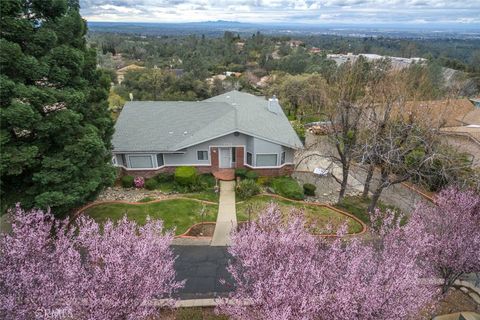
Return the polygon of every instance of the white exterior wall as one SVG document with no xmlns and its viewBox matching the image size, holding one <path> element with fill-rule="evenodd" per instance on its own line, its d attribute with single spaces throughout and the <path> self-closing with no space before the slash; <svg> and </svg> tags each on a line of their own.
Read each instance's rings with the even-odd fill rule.
<svg viewBox="0 0 480 320">
<path fill-rule="evenodd" d="M 294 150 L 268 141 L 242 134 L 236 135 L 232 133 L 200 144 L 189 147 L 184 150 L 180 153 L 163 153 L 164 166 L 180 166 L 184 165 L 201 166 L 211 166 L 211 147 L 245 147 L 244 162 L 246 165 L 246 153 L 249 152 L 253 154 L 253 166 L 255 166 L 256 158 L 256 154 L 277 154 L 277 166 L 281 166 L 281 152 L 286 151 L 286 163 L 293 163 Z M 140 155 L 151 156 L 154 168 L 134 168 L 137 169 L 155 169 L 160 167 L 157 162 L 156 154 L 140 153 L 129 154 L 125 152 L 125 158 L 127 162 L 127 168 L 131 168 L 129 158 L 131 156 L 136 156 Z M 197 151 L 208 151 L 208 160 L 197 160 Z M 116 165 L 121 165 L 121 156 L 117 155 L 114 157 Z"/>
</svg>

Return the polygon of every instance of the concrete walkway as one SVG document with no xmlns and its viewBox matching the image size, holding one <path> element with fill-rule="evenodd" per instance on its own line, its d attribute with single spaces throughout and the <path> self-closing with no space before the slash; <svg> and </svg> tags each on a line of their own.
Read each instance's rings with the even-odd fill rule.
<svg viewBox="0 0 480 320">
<path fill-rule="evenodd" d="M 220 181 L 220 190 L 219 209 L 214 233 L 212 239 L 211 246 L 226 246 L 230 245 L 230 234 L 233 229 L 237 227 L 236 211 L 235 202 L 235 181 Z"/>
</svg>

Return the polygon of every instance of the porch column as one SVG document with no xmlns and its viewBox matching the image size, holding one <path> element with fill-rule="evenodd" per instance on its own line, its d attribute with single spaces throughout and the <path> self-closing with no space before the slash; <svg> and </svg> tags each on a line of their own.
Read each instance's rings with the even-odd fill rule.
<svg viewBox="0 0 480 320">
<path fill-rule="evenodd" d="M 217 147 L 212 147 L 211 150 L 211 166 L 212 170 L 218 170 L 219 166 L 219 151 Z"/>
<path fill-rule="evenodd" d="M 235 148 L 236 158 L 236 168 L 243 168 L 244 166 L 244 155 L 245 155 L 244 151 L 244 147 L 237 147 Z"/>
</svg>

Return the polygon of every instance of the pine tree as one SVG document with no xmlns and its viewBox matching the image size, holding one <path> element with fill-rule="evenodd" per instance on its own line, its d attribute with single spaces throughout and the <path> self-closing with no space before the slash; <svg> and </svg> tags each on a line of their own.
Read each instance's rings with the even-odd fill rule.
<svg viewBox="0 0 480 320">
<path fill-rule="evenodd" d="M 96 51 L 86 46 L 86 23 L 79 14 L 78 0 L 11 0 L 0 2 L 0 80 L 1 122 L 0 135 L 1 159 L 0 164 L 2 209 L 19 201 L 25 207 L 53 208 L 61 215 L 95 197 L 102 188 L 112 183 L 114 176 L 114 170 L 110 163 L 111 138 L 113 131 L 113 124 L 108 112 L 108 94 L 109 82 L 96 67 Z"/>
</svg>

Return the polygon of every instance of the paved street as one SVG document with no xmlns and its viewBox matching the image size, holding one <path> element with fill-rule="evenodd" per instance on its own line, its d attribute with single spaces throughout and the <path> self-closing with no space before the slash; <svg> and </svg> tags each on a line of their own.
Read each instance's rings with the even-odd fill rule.
<svg viewBox="0 0 480 320">
<path fill-rule="evenodd" d="M 187 279 L 185 286 L 179 293 L 180 299 L 196 299 L 216 297 L 224 295 L 232 290 L 232 282 L 226 269 L 228 258 L 227 247 L 215 246 L 183 246 L 172 246 L 174 252 L 178 257 L 175 264 L 175 268 L 178 280 Z M 220 282 L 221 279 L 225 279 L 228 283 L 223 286 Z"/>
</svg>

